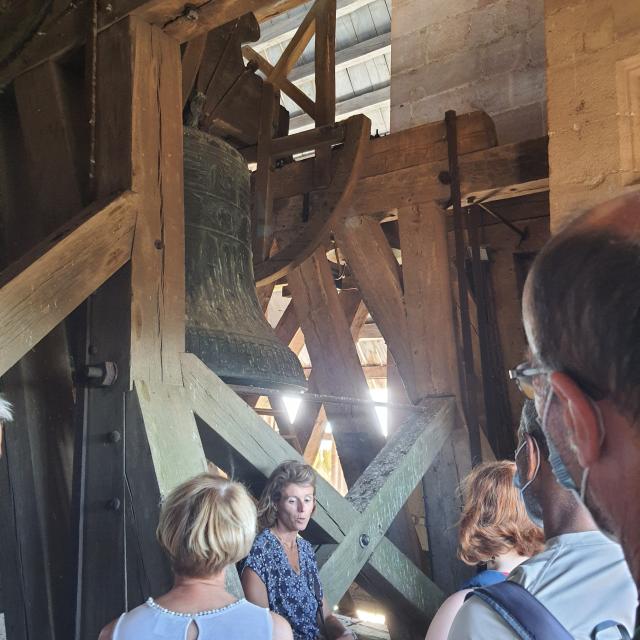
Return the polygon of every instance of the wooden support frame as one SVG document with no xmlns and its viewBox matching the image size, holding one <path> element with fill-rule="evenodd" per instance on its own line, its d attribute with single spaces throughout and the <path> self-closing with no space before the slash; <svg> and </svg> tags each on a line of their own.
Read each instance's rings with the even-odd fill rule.
<svg viewBox="0 0 640 640">
<path fill-rule="evenodd" d="M 323 6 L 324 0 L 316 0 L 304 18 L 293 37 L 291 39 L 272 71 L 267 78 L 272 84 L 277 84 L 286 77 L 295 64 L 315 33 L 316 19 Z"/>
<path fill-rule="evenodd" d="M 325 253 L 325 248 L 321 247 L 297 269 L 288 274 L 288 282 L 308 351 L 314 365 L 314 380 L 318 388 L 334 395 L 340 394 L 369 400 L 369 392 L 348 322 L 342 309 Z M 383 438 L 373 406 L 359 408 L 328 404 L 324 407 L 328 418 L 332 422 L 334 437 L 341 460 L 346 481 L 350 487 L 355 482 L 382 446 Z"/>
<path fill-rule="evenodd" d="M 314 119 L 316 108 L 314 101 L 295 85 L 285 77 L 281 78 L 274 77 L 274 67 L 262 56 L 258 53 L 249 45 L 242 46 L 242 52 L 245 58 L 249 61 L 255 63 L 257 67 L 273 84 L 290 98 L 306 113 Z"/>
<path fill-rule="evenodd" d="M 0 322 L 4 329 L 0 337 L 0 376 L 4 373 L 58 324 L 99 286 L 130 259 L 136 219 L 136 194 L 126 192 L 108 201 L 91 205 L 60 230 L 52 235 L 0 275 Z"/>
<path fill-rule="evenodd" d="M 185 386 L 193 410 L 205 424 L 200 428 L 217 437 L 212 443 L 224 443 L 224 447 L 214 447 L 209 452 L 214 462 L 220 466 L 235 464 L 227 455 L 237 456 L 237 460 L 247 464 L 244 477 L 251 478 L 257 473 L 264 481 L 281 461 L 289 459 L 302 459 L 300 455 L 263 422 L 249 407 L 194 355 L 186 353 L 182 358 Z M 382 539 L 369 559 L 370 567 L 364 571 L 371 579 L 384 581 L 389 587 L 388 594 L 399 612 L 425 622 L 432 617 L 444 598 L 444 594 L 388 540 Z M 358 522 L 362 515 L 326 482 L 318 477 L 317 494 L 317 509 L 313 517 L 314 528 L 326 539 L 338 543 L 342 541 L 354 522 Z"/>
<path fill-rule="evenodd" d="M 163 31 L 178 42 L 185 42 L 225 24 L 252 11 L 259 20 L 264 20 L 303 3 L 305 0 L 223 0 L 215 2 L 208 0 L 196 0 L 190 4 L 181 0 L 125 0 L 100 7 L 98 18 L 99 33 L 132 14 Z M 47 60 L 59 58 L 71 50 L 82 45 L 87 37 L 91 6 L 83 3 L 69 7 L 63 7 L 41 26 L 43 35 L 36 35 L 28 41 L 18 55 L 4 62 L 0 68 L 0 87 L 4 87 L 19 75 L 37 66 Z"/>
<path fill-rule="evenodd" d="M 311 255 L 324 240 L 333 226 L 341 219 L 349 214 L 352 194 L 357 182 L 370 134 L 370 122 L 365 116 L 356 116 L 345 122 L 345 140 L 343 150 L 334 166 L 333 175 L 330 186 L 322 192 L 322 212 L 318 212 L 300 234 L 289 244 L 267 259 L 253 266 L 257 286 L 263 286 L 279 279 L 298 266 Z M 273 189 L 277 188 L 274 182 Z"/>
<path fill-rule="evenodd" d="M 335 123 L 336 105 L 335 72 L 336 0 L 322 0 L 322 4 L 316 15 L 315 61 L 316 110 L 314 118 L 316 127 Z M 314 163 L 314 183 L 316 187 L 327 186 L 330 180 L 331 146 L 326 144 L 317 148 Z"/>
<path fill-rule="evenodd" d="M 183 214 L 181 62 L 178 42 L 137 18 L 130 18 L 117 24 L 100 36 L 98 44 L 98 109 L 102 116 L 97 131 L 98 194 L 129 188 L 142 195 L 132 254 L 132 327 L 131 362 L 132 378 L 180 384 L 177 355 L 185 350 L 184 274 L 184 218 Z"/>
<path fill-rule="evenodd" d="M 450 437 L 455 417 L 455 403 L 453 399 L 427 400 L 428 411 L 406 421 L 376 457 L 347 494 L 347 500 L 361 515 L 359 520 L 350 530 L 322 567 L 321 576 L 328 602 L 334 605 L 346 591 L 366 562 L 404 504 L 438 454 L 445 442 Z"/>
</svg>

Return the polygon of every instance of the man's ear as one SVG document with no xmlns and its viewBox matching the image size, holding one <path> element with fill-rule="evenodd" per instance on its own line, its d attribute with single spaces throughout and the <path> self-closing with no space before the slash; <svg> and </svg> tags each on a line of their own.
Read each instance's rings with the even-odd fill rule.
<svg viewBox="0 0 640 640">
<path fill-rule="evenodd" d="M 526 447 L 527 457 L 527 475 L 526 482 L 533 478 L 537 468 L 540 463 L 539 458 L 539 450 L 532 435 L 526 435 L 527 441 Z"/>
<path fill-rule="evenodd" d="M 601 435 L 598 417 L 590 399 L 568 375 L 558 372 L 553 372 L 550 377 L 551 384 L 561 404 L 563 413 L 563 421 L 570 434 L 569 442 L 574 446 L 578 462 L 583 468 L 591 466 L 600 456 L 601 442 Z"/>
</svg>

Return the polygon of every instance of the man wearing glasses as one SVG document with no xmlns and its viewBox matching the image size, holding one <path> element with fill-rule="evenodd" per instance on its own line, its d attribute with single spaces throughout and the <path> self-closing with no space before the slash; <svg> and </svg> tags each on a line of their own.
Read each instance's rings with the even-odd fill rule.
<svg viewBox="0 0 640 640">
<path fill-rule="evenodd" d="M 519 600 L 513 603 L 496 601 L 492 589 L 502 589 L 504 585 L 497 585 L 468 598 L 453 622 L 449 637 L 458 640 L 476 639 L 507 640 L 542 636 L 532 633 L 528 635 L 520 633 L 521 628 L 531 630 L 530 618 L 534 617 L 537 623 L 547 616 L 552 625 L 556 623 L 571 637 L 579 640 L 591 638 L 629 638 L 629 630 L 633 630 L 637 593 L 619 545 L 611 541 L 599 531 L 588 511 L 576 496 L 555 481 L 549 462 L 547 444 L 532 400 L 527 400 L 523 409 L 518 435 L 519 443 L 515 456 L 517 471 L 514 482 L 519 489 L 530 518 L 544 530 L 546 540 L 545 549 L 512 571 L 508 580 L 535 596 L 534 609 Z M 556 640 L 565 636 L 553 634 L 553 625 L 542 637 Z"/>
<path fill-rule="evenodd" d="M 640 583 L 640 195 L 637 191 L 594 208 L 575 220 L 550 240 L 535 260 L 526 283 L 523 302 L 523 319 L 532 357 L 531 362 L 515 370 L 513 375 L 534 398 L 549 445 L 549 461 L 560 484 L 572 491 L 587 505 L 600 529 L 620 541 L 636 585 Z"/>
</svg>

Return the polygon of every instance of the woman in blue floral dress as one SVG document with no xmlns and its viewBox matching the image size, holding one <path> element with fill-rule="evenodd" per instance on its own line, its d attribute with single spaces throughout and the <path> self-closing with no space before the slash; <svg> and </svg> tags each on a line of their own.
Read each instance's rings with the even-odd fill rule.
<svg viewBox="0 0 640 640">
<path fill-rule="evenodd" d="M 293 630 L 294 640 L 317 640 L 323 632 L 329 640 L 353 640 L 355 634 L 347 630 L 329 609 L 323 596 L 313 547 L 298 534 L 305 530 L 315 509 L 315 492 L 316 478 L 314 470 L 308 465 L 295 461 L 288 461 L 278 466 L 271 475 L 258 504 L 258 521 L 261 529 L 243 566 L 242 583 L 247 600 L 259 606 L 268 607 L 288 620 Z"/>
</svg>

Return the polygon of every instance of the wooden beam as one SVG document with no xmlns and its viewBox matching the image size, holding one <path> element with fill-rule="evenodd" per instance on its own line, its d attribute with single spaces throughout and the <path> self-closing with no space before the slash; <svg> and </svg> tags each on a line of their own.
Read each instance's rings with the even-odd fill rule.
<svg viewBox="0 0 640 640">
<path fill-rule="evenodd" d="M 272 20 L 262 25 L 261 32 L 260 50 L 267 47 L 282 41 L 291 39 L 300 23 L 303 13 L 304 8 L 300 7 L 296 8 L 291 7 L 293 10 L 288 11 L 287 15 L 277 20 Z M 338 0 L 337 5 L 337 18 L 345 16 L 375 1 L 376 0 Z M 272 17 L 267 15 L 264 11 L 256 14 L 261 22 L 263 18 Z"/>
<path fill-rule="evenodd" d="M 0 335 L 0 376 L 4 373 L 118 269 L 130 259 L 136 218 L 135 210 L 137 197 L 128 191 L 108 201 L 94 204 L 86 209 L 68 224 L 41 243 L 33 250 L 0 274 L 0 325 L 4 328 Z"/>
<path fill-rule="evenodd" d="M 355 114 L 366 112 L 367 110 L 384 107 L 389 103 L 390 97 L 390 86 L 384 86 L 374 90 L 354 97 L 339 101 L 335 105 L 335 117 L 340 120 L 345 119 Z M 290 131 L 294 133 L 303 129 L 311 128 L 315 123 L 307 114 L 300 114 L 292 117 L 290 121 Z"/>
<path fill-rule="evenodd" d="M 312 403 L 303 403 L 300 407 L 294 426 L 305 455 L 305 459 L 314 461 L 319 449 L 327 418 L 323 405 Z M 342 290 L 338 296 L 339 302 L 350 329 L 353 342 L 357 342 L 359 334 L 368 314 L 367 310 L 363 303 L 360 294 L 357 290 Z M 313 393 L 325 393 L 330 394 L 331 390 L 323 385 L 322 377 L 310 372 L 308 380 L 308 390 Z"/>
<path fill-rule="evenodd" d="M 444 160 L 396 168 L 379 174 L 366 175 L 368 163 L 365 159 L 364 168 L 353 195 L 350 210 L 359 215 L 368 215 L 431 202 L 446 202 L 448 198 L 448 187 L 439 181 L 439 176 L 448 169 Z M 537 140 L 494 148 L 474 151 L 460 156 L 460 169 L 463 188 L 468 191 L 512 185 L 538 178 L 548 172 L 546 137 Z M 311 217 L 319 206 L 321 191 L 314 192 L 310 165 L 298 170 L 295 166 L 307 161 L 303 161 L 282 174 L 276 173 L 274 199 L 280 216 L 291 216 L 286 207 L 290 204 L 277 201 L 282 193 L 292 196 L 291 190 L 306 189 L 299 193 L 311 192 L 309 196 Z M 292 199 L 291 206 L 299 213 L 299 201 Z M 295 172 L 298 181 L 288 182 Z M 374 146 L 376 140 L 372 140 L 370 147 Z"/>
<path fill-rule="evenodd" d="M 154 464 L 160 495 L 164 496 L 176 486 L 197 474 L 207 470 L 207 463 L 198 434 L 194 418 L 189 405 L 185 398 L 183 388 L 173 385 L 150 385 L 146 380 L 135 380 L 134 384 L 141 410 Z"/>
<path fill-rule="evenodd" d="M 346 131 L 343 152 L 333 164 L 333 173 L 331 183 L 327 189 L 321 190 L 322 196 L 321 206 L 314 216 L 300 228 L 300 232 L 267 260 L 254 265 L 254 274 L 257 285 L 262 286 L 270 282 L 274 282 L 298 266 L 311 255 L 326 239 L 331 229 L 345 217 L 349 215 L 353 191 L 356 185 L 369 141 L 370 122 L 365 116 L 354 116 L 345 123 Z"/>
<path fill-rule="evenodd" d="M 433 203 L 398 209 L 403 266 L 406 316 L 414 366 L 414 386 L 417 397 L 433 394 L 451 394 L 459 397 L 457 359 L 450 277 L 450 262 L 447 243 L 445 212 Z M 464 476 L 470 463 L 466 429 L 458 428 L 463 435 L 457 438 L 455 446 L 448 444 L 425 477 L 423 484 L 430 557 L 434 580 L 445 590 L 452 590 L 465 579 L 468 571 L 456 558 L 456 529 L 460 514 L 458 497 L 455 490 Z"/>
<path fill-rule="evenodd" d="M 204 428 L 216 435 L 231 451 L 226 453 L 223 446 L 207 452 L 215 463 L 222 467 L 242 458 L 263 482 L 281 462 L 288 459 L 302 460 L 301 456 L 281 438 L 211 371 L 193 354 L 184 354 L 182 358 L 185 386 L 194 411 L 206 424 Z M 387 594 L 399 614 L 414 616 L 426 623 L 426 612 L 438 607 L 444 597 L 441 591 L 421 572 L 388 540 L 383 539 L 369 560 L 371 565 L 363 570 L 363 575 L 387 587 Z M 326 539 L 339 543 L 361 515 L 325 481 L 319 477 L 316 492 L 317 508 L 313 516 L 313 523 Z M 226 457 L 230 452 L 234 457 Z"/>
<path fill-rule="evenodd" d="M 259 19 L 265 19 L 302 4 L 304 0 L 206 0 L 195 0 L 189 4 L 183 0 L 120 0 L 100 8 L 98 30 L 103 31 L 130 14 L 136 14 L 145 21 L 163 29 L 181 43 L 210 31 L 250 12 L 254 12 Z M 32 36 L 17 56 L 4 60 L 0 66 L 0 87 L 4 87 L 19 75 L 50 59 L 57 59 L 85 42 L 89 30 L 91 6 L 85 2 L 66 6 L 44 23 L 42 30 Z"/>
<path fill-rule="evenodd" d="M 254 185 L 252 202 L 253 206 L 252 219 L 253 251 L 254 261 L 263 261 L 269 257 L 273 240 L 273 209 L 272 190 L 273 162 L 271 156 L 272 127 L 275 107 L 275 89 L 273 83 L 265 82 L 262 88 L 260 119 L 257 148 L 257 167 Z"/>
<path fill-rule="evenodd" d="M 351 46 L 336 51 L 335 56 L 335 71 L 337 72 L 383 55 L 390 54 L 391 48 L 391 32 L 386 32 L 359 42 Z M 315 62 L 314 61 L 301 65 L 295 66 L 290 72 L 288 77 L 291 82 L 296 82 L 301 83 L 313 79 L 315 72 Z"/>
<path fill-rule="evenodd" d="M 321 0 L 316 17 L 315 54 L 314 58 L 315 68 L 316 101 L 315 126 L 331 125 L 335 122 L 336 108 L 335 63 L 336 31 L 336 0 Z M 314 161 L 314 183 L 316 187 L 328 186 L 330 178 L 331 144 L 324 144 L 316 149 L 316 153 Z"/>
<path fill-rule="evenodd" d="M 311 117 L 315 119 L 315 103 L 300 89 L 285 77 L 283 78 L 277 78 L 277 87 L 288 96 L 306 113 Z M 248 45 L 244 45 L 242 49 L 243 56 L 249 61 L 254 62 L 259 70 L 267 77 L 273 77 L 274 68 L 269 62 Z"/>
<path fill-rule="evenodd" d="M 445 400 L 439 399 L 426 402 L 427 411 L 411 418 L 398 430 L 347 494 L 347 499 L 361 515 L 321 569 L 320 575 L 330 607 L 337 603 L 370 557 L 397 514 L 434 460 L 445 442 L 451 435 L 455 418 L 455 403 L 453 399 Z M 431 618 L 435 613 L 435 608 L 425 612 Z M 368 536 L 368 544 L 362 544 L 362 535 Z"/>
<path fill-rule="evenodd" d="M 325 393 L 370 399 L 368 389 L 348 323 L 342 308 L 325 253 L 324 248 L 320 248 L 305 262 L 288 276 L 288 282 L 313 367 L 317 387 Z M 347 483 L 351 486 L 374 457 L 383 444 L 383 438 L 375 412 L 372 407 L 346 407 L 334 404 L 326 404 L 325 410 L 331 423 Z"/>
<path fill-rule="evenodd" d="M 303 19 L 300 25 L 280 57 L 273 70 L 266 79 L 275 84 L 279 83 L 282 79 L 287 77 L 288 73 L 295 64 L 315 33 L 316 20 L 317 12 L 323 0 L 316 0 Z"/>
<path fill-rule="evenodd" d="M 382 229 L 377 220 L 365 217 L 348 218 L 335 232 L 338 244 L 343 249 L 366 304 L 395 359 L 406 385 L 412 385 L 414 377 L 413 362 L 411 354 L 412 345 L 407 341 L 408 329 L 403 297 L 403 286 L 400 276 L 400 269 Z M 417 398 L 417 394 L 413 392 L 410 396 Z"/>
<path fill-rule="evenodd" d="M 182 104 L 184 109 L 195 84 L 196 78 L 198 74 L 203 57 L 207 40 L 207 34 L 203 33 L 189 42 L 188 43 L 182 56 Z"/>
<path fill-rule="evenodd" d="M 42 536 L 45 564 L 34 573 L 23 575 L 11 590 L 22 591 L 29 606 L 38 606 L 27 593 L 29 581 L 36 581 L 47 594 L 46 599 L 54 615 L 49 631 L 55 638 L 70 637 L 72 630 L 72 612 L 66 600 L 72 544 L 71 508 L 75 426 L 74 419 L 78 399 L 74 384 L 68 337 L 70 327 L 63 321 L 55 327 L 3 377 L 3 386 L 15 408 L 14 425 L 18 450 L 11 452 L 9 468 L 12 491 L 19 493 L 31 477 L 34 489 L 30 498 L 40 514 L 36 521 L 19 523 L 18 535 L 26 537 L 19 554 L 39 556 L 38 550 L 27 548 L 37 535 L 25 534 L 28 529 L 37 529 Z M 21 218 L 2 221 L 9 251 L 4 254 L 9 259 L 22 254 L 68 222 L 70 218 L 82 210 L 86 165 L 83 155 L 78 153 L 78 137 L 83 133 L 75 128 L 72 116 L 68 72 L 54 62 L 49 61 L 22 75 L 14 83 L 16 103 L 20 117 L 20 128 L 28 158 L 27 167 L 14 156 L 15 161 L 34 191 L 36 206 L 31 207 L 25 202 L 20 204 Z M 29 451 L 31 464 L 19 460 L 19 454 Z"/>
<path fill-rule="evenodd" d="M 446 132 L 443 121 L 438 121 L 387 135 L 369 141 L 360 174 L 361 182 L 370 177 L 383 178 L 388 175 L 399 175 L 403 172 L 413 172 L 409 177 L 414 179 L 425 170 L 429 171 L 429 186 L 437 175 L 435 168 L 446 170 L 447 151 Z M 469 154 L 476 152 L 485 153 L 487 148 L 496 144 L 495 128 L 490 118 L 483 112 L 477 111 L 458 117 L 460 154 Z M 277 181 L 274 187 L 274 199 L 281 199 L 304 194 L 313 191 L 312 160 L 306 159 L 285 166 L 277 170 Z M 385 210 L 397 208 L 399 202 L 394 205 L 387 206 Z M 334 153 L 338 158 L 341 152 L 334 149 Z M 418 190 L 411 188 L 410 196 Z M 367 213 L 354 209 L 360 215 Z"/>
<path fill-rule="evenodd" d="M 131 358 L 132 378 L 180 384 L 178 356 L 185 348 L 184 235 L 183 197 L 181 67 L 179 46 L 173 39 L 137 18 L 130 18 L 119 23 L 100 36 L 98 47 L 98 118 L 97 141 L 98 194 L 104 194 L 128 187 L 141 194 L 132 258 L 132 351 Z"/>
</svg>

